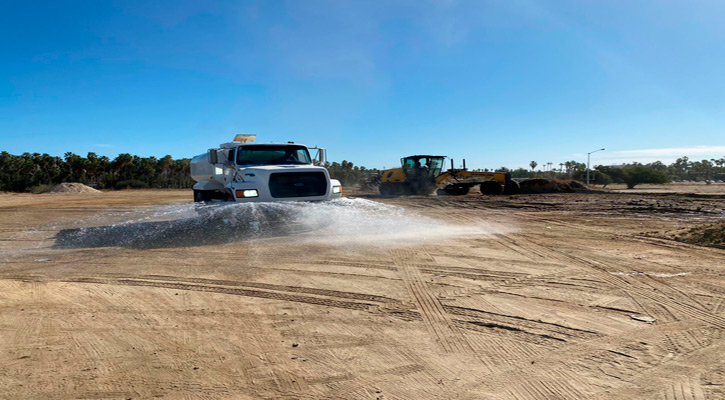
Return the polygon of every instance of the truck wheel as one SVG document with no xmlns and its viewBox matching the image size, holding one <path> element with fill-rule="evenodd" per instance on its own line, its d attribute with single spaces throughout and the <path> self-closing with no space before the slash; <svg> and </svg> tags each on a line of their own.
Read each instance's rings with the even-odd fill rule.
<svg viewBox="0 0 725 400">
<path fill-rule="evenodd" d="M 207 191 L 198 190 L 194 190 L 194 202 L 206 202 L 211 201 L 212 197 L 210 193 Z"/>
<path fill-rule="evenodd" d="M 520 186 L 518 182 L 511 180 L 505 184 L 503 194 L 506 195 L 511 195 L 518 194 L 520 191 Z"/>
<path fill-rule="evenodd" d="M 480 190 L 482 195 L 501 195 L 504 189 L 503 185 L 498 182 L 494 181 L 487 181 L 480 184 Z"/>
</svg>

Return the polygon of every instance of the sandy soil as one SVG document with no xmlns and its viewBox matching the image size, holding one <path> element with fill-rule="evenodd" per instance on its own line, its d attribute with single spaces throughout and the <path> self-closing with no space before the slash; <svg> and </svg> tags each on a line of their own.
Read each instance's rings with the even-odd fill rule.
<svg viewBox="0 0 725 400">
<path fill-rule="evenodd" d="M 632 189 L 627 189 L 625 184 L 613 184 L 607 185 L 607 190 L 628 193 L 685 193 L 708 194 L 725 194 L 725 183 L 715 183 L 707 184 L 703 182 L 692 182 L 688 183 L 678 182 L 674 182 L 669 184 L 641 184 Z M 601 186 L 593 186 L 598 189 Z"/>
<path fill-rule="evenodd" d="M 315 208 L 335 218 L 315 231 L 223 240 L 229 217 L 206 221 L 220 242 L 191 247 L 183 237 L 198 235 L 199 225 L 142 225 L 148 222 L 189 218 L 191 191 L 121 191 L 92 196 L 0 194 L 0 399 L 216 398 L 474 399 L 724 399 L 725 391 L 725 251 L 660 239 L 658 233 L 722 219 L 725 202 L 723 195 L 607 193 L 534 195 L 484 198 L 479 196 L 382 199 L 371 195 L 331 208 Z M 98 234 L 119 233 L 118 241 L 100 247 L 88 237 L 67 248 L 58 247 L 57 234 L 95 225 Z M 122 235 L 143 235 L 151 226 L 167 236 L 149 235 L 142 248 Z"/>
</svg>

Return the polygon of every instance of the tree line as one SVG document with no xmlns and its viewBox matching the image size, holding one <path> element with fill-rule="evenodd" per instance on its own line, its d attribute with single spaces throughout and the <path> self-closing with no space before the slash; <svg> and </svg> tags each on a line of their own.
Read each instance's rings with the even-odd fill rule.
<svg viewBox="0 0 725 400">
<path fill-rule="evenodd" d="M 190 158 L 173 159 L 169 154 L 161 158 L 151 157 L 141 157 L 125 153 L 120 154 L 113 159 L 91 152 L 85 157 L 69 152 L 62 157 L 36 153 L 26 153 L 19 155 L 13 155 L 3 150 L 0 154 L 0 191 L 26 192 L 24 191 L 42 192 L 57 184 L 67 182 L 79 182 L 98 189 L 155 188 L 190 188 L 194 183 L 190 175 Z M 356 166 L 348 161 L 324 163 L 334 179 L 340 180 L 343 185 L 348 186 L 368 181 L 369 177 L 376 174 L 379 170 Z"/>
<path fill-rule="evenodd" d="M 725 158 L 696 161 L 692 161 L 687 157 L 681 157 L 671 164 L 667 165 L 659 161 L 647 164 L 635 163 L 609 166 L 599 165 L 594 167 L 590 172 L 590 178 L 591 182 L 605 186 L 610 183 L 622 183 L 631 188 L 640 183 L 666 183 L 672 181 L 685 181 L 702 182 L 725 181 Z M 513 178 L 544 178 L 582 180 L 586 180 L 586 164 L 573 161 L 558 164 L 550 163 L 541 164 L 542 168 L 535 170 L 539 164 L 532 160 L 529 164 L 530 169 L 521 168 L 510 170 L 505 167 L 498 168 L 497 172 L 510 172 Z"/>
<path fill-rule="evenodd" d="M 186 158 L 174 160 L 169 154 L 161 158 L 151 157 L 140 157 L 125 153 L 120 154 L 113 159 L 91 152 L 85 157 L 69 152 L 62 157 L 36 153 L 26 153 L 19 155 L 13 155 L 3 151 L 0 155 L 0 191 L 41 191 L 53 185 L 65 182 L 80 182 L 99 189 L 150 188 L 187 188 L 194 185 L 189 173 L 190 167 L 190 159 Z"/>
<path fill-rule="evenodd" d="M 62 157 L 36 153 L 13 155 L 3 151 L 0 155 L 0 191 L 22 192 L 27 191 L 40 192 L 56 184 L 66 182 L 79 182 L 100 189 L 149 188 L 190 188 L 194 183 L 190 176 L 190 158 L 173 159 L 169 154 L 161 158 L 135 156 L 125 152 L 112 159 L 91 152 L 85 157 L 69 152 Z M 597 166 L 589 173 L 594 184 L 624 183 L 631 187 L 639 183 L 664 183 L 672 180 L 699 181 L 725 181 L 725 158 L 696 161 L 681 156 L 673 164 L 667 165 L 659 161 L 647 164 L 634 163 L 617 166 Z M 546 163 L 537 171 L 538 162 L 532 161 L 529 165 L 530 169 L 520 168 L 511 170 L 505 167 L 495 170 L 499 172 L 510 172 L 514 178 L 534 178 L 538 177 L 560 179 L 585 180 L 586 165 L 572 160 L 560 164 Z M 328 169 L 332 178 L 340 180 L 344 186 L 374 186 L 380 173 L 378 169 L 370 169 L 347 161 L 337 162 L 325 162 L 323 166 Z"/>
</svg>

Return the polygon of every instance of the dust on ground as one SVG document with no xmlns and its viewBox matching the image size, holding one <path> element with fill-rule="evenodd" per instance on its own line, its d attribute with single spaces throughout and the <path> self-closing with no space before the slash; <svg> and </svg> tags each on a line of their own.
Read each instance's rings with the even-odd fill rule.
<svg viewBox="0 0 725 400">
<path fill-rule="evenodd" d="M 239 208 L 220 208 L 219 215 L 208 219 L 191 204 L 191 191 L 110 191 L 99 197 L 72 193 L 62 197 L 0 194 L 0 388 L 7 398 L 115 398 L 190 397 L 224 398 L 537 399 L 720 399 L 725 397 L 725 273 L 725 251 L 683 243 L 650 234 L 720 223 L 725 200 L 716 194 L 561 193 L 536 195 L 384 198 L 362 193 L 343 207 L 331 209 L 310 208 L 314 228 L 278 236 L 233 237 L 241 227 L 254 230 L 256 220 L 237 220 Z M 124 238 L 167 226 L 162 223 L 194 219 L 225 239 L 218 243 L 174 243 L 144 247 L 128 245 Z M 60 246 L 64 233 L 141 226 L 140 231 L 114 231 L 119 236 L 101 246 Z M 166 234 L 183 239 L 185 230 L 174 228 Z"/>
</svg>

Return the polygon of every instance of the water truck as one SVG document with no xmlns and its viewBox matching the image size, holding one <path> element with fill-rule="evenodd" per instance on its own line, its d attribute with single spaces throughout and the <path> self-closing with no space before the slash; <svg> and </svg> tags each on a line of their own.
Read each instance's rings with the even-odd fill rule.
<svg viewBox="0 0 725 400">
<path fill-rule="evenodd" d="M 194 157 L 191 162 L 191 178 L 198 183 L 193 184 L 194 202 L 208 202 L 214 200 L 234 202 L 322 201 L 334 199 L 342 197 L 342 189 L 340 181 L 331 178 L 327 169 L 314 164 L 308 147 L 293 142 L 281 143 L 253 143 L 257 135 L 236 135 L 232 142 L 221 144 L 217 149 L 210 149 L 205 153 Z M 322 148 L 313 147 L 317 152 L 314 160 L 321 164 L 325 161 L 326 150 Z"/>
</svg>

